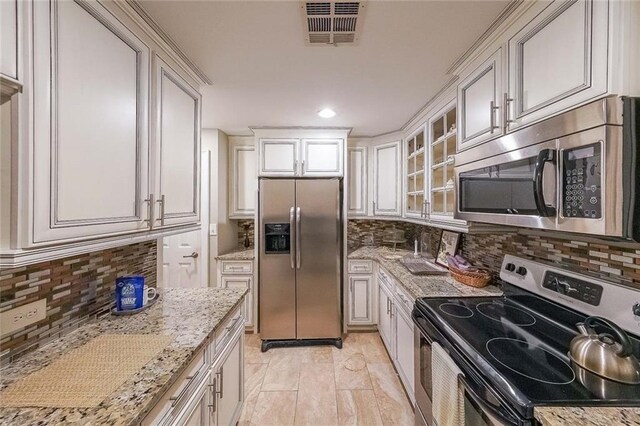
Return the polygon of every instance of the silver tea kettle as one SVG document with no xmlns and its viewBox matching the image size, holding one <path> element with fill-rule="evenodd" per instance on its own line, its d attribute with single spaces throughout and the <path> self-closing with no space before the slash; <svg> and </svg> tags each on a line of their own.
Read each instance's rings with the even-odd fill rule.
<svg viewBox="0 0 640 426">
<path fill-rule="evenodd" d="M 571 341 L 570 346 L 569 356 L 573 362 L 584 369 L 611 380 L 628 384 L 640 384 L 640 364 L 632 352 L 632 344 L 626 333 L 615 324 L 602 317 L 591 316 L 575 326 L 582 332 Z M 608 333 L 597 334 L 593 327 L 596 322 L 606 325 L 612 330 L 615 337 Z"/>
</svg>

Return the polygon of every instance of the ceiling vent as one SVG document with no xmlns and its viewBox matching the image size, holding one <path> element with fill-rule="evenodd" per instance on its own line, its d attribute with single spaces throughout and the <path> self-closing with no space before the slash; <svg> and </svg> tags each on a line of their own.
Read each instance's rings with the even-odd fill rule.
<svg viewBox="0 0 640 426">
<path fill-rule="evenodd" d="M 342 1 L 327 2 L 325 1 L 311 1 L 302 3 L 301 8 L 304 17 L 305 33 L 305 44 L 311 46 L 325 46 L 352 45 L 357 44 L 361 30 L 364 7 L 364 2 Z"/>
</svg>

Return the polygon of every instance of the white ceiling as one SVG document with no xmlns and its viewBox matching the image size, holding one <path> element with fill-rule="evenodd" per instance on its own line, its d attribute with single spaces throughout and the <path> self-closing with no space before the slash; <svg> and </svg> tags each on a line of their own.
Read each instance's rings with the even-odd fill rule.
<svg viewBox="0 0 640 426">
<path fill-rule="evenodd" d="M 141 4 L 196 65 L 212 79 L 214 84 L 205 88 L 203 94 L 203 127 L 220 129 L 231 135 L 250 134 L 248 126 L 330 126 L 353 127 L 353 136 L 376 135 L 398 129 L 418 111 L 451 77 L 444 74 L 449 66 L 470 47 L 507 5 L 509 0 L 491 1 L 367 1 L 360 42 L 357 46 L 323 47 L 306 47 L 304 41 L 304 29 L 299 1 L 239 1 L 141 0 Z M 324 119 L 317 116 L 317 110 L 330 106 L 338 113 L 334 118 Z"/>
</svg>

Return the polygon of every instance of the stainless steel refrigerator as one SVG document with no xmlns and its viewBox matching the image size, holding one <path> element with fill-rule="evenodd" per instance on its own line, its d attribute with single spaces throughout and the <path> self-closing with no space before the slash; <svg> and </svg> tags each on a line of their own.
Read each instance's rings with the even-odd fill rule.
<svg viewBox="0 0 640 426">
<path fill-rule="evenodd" d="M 341 179 L 277 179 L 261 178 L 259 185 L 259 238 L 259 304 L 260 332 L 263 352 L 271 347 L 307 344 L 333 344 L 341 348 L 341 317 L 342 236 Z"/>
</svg>

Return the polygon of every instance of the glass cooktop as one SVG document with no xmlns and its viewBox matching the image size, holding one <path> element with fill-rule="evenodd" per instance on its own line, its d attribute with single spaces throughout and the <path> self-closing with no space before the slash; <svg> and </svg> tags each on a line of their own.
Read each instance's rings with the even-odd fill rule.
<svg viewBox="0 0 640 426">
<path fill-rule="evenodd" d="M 517 297 L 495 297 L 489 298 L 420 299 L 416 303 L 417 315 L 426 317 L 451 344 L 459 351 L 506 397 L 517 406 L 530 407 L 536 405 L 594 405 L 605 404 L 640 405 L 640 386 L 622 385 L 596 377 L 596 385 L 592 387 L 593 377 L 585 379 L 584 371 L 573 366 L 568 356 L 570 341 L 578 334 L 574 324 L 585 318 L 562 307 L 535 298 L 527 299 L 527 307 L 520 303 Z"/>
</svg>

